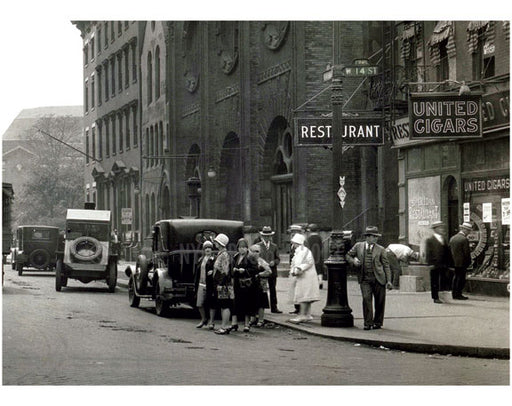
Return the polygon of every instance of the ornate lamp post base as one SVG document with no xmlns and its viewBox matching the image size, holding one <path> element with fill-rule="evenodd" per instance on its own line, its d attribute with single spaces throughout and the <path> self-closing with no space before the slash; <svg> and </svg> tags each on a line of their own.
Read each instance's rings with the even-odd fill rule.
<svg viewBox="0 0 512 406">
<path fill-rule="evenodd" d="M 325 262 L 328 269 L 328 287 L 327 302 L 321 317 L 321 325 L 328 327 L 353 327 L 354 323 L 352 311 L 348 304 L 347 285 L 347 263 L 345 259 L 345 236 L 343 231 L 333 231 L 331 235 L 330 248 L 331 254 Z"/>
</svg>

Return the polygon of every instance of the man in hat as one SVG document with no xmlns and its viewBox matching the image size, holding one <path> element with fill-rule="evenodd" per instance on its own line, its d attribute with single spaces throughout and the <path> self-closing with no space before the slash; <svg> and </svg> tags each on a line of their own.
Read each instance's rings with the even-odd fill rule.
<svg viewBox="0 0 512 406">
<path fill-rule="evenodd" d="M 451 263 L 451 255 L 445 236 L 445 224 L 441 221 L 434 221 L 431 225 L 431 229 L 433 230 L 433 234 L 424 240 L 423 245 L 424 249 L 423 256 L 426 263 L 431 266 L 430 273 L 431 295 L 434 303 L 439 304 L 444 303 L 439 299 L 440 279 L 444 271 Z"/>
<path fill-rule="evenodd" d="M 319 287 L 321 290 L 323 287 L 323 280 L 326 280 L 326 276 L 324 274 L 323 244 L 322 238 L 318 232 L 319 227 L 315 224 L 309 224 L 308 228 L 309 232 L 307 239 L 307 244 L 312 253 L 315 260 L 315 267 L 318 275 Z"/>
<path fill-rule="evenodd" d="M 471 232 L 472 227 L 471 223 L 465 222 L 460 227 L 460 231 L 450 239 L 449 245 L 453 259 L 455 271 L 452 286 L 452 298 L 456 300 L 467 300 L 468 298 L 462 295 L 466 280 L 466 275 L 467 269 L 472 263 L 469 244 L 467 236 Z"/>
<path fill-rule="evenodd" d="M 272 275 L 268 279 L 270 298 L 270 307 L 272 313 L 282 313 L 282 311 L 278 309 L 277 304 L 276 286 L 277 276 L 277 266 L 280 262 L 280 259 L 277 245 L 272 242 L 272 237 L 275 233 L 270 226 L 264 226 L 260 232 L 261 240 L 258 244 L 260 247 L 260 257 L 268 263 L 271 269 Z"/>
<path fill-rule="evenodd" d="M 376 329 L 380 329 L 383 324 L 385 304 L 386 289 L 392 289 L 391 276 L 391 272 L 385 248 L 376 243 L 380 235 L 376 226 L 367 226 L 365 232 L 366 241 L 356 243 L 349 251 L 346 256 L 347 261 L 353 265 L 358 269 L 358 281 L 360 285 L 363 301 L 364 330 Z M 375 302 L 375 313 L 373 310 L 373 302 Z"/>
</svg>

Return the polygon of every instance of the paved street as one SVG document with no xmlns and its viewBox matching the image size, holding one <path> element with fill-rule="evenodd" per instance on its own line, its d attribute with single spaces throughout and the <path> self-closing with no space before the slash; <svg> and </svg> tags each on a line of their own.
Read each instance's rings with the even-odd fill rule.
<svg viewBox="0 0 512 406">
<path fill-rule="evenodd" d="M 83 284 L 75 280 L 69 280 L 69 287 L 58 293 L 54 290 L 54 275 L 25 272 L 21 278 L 7 267 L 3 292 L 3 385 L 299 385 L 509 385 L 509 360 L 502 360 L 407 353 L 380 349 L 313 336 L 281 326 L 253 330 L 248 334 L 238 332 L 219 337 L 208 330 L 194 328 L 198 320 L 191 309 L 176 309 L 169 318 L 156 317 L 150 301 L 137 309 L 129 308 L 126 289 L 117 287 L 115 294 L 109 294 L 105 283 Z"/>
</svg>

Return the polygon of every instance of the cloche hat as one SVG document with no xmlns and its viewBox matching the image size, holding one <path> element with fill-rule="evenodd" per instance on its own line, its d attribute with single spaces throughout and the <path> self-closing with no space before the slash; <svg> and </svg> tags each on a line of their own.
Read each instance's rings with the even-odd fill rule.
<svg viewBox="0 0 512 406">
<path fill-rule="evenodd" d="M 295 234 L 291 240 L 291 243 L 295 243 L 301 245 L 303 245 L 305 241 L 305 236 L 297 233 L 298 234 Z"/>
<path fill-rule="evenodd" d="M 225 248 L 229 241 L 229 239 L 225 234 L 221 233 L 214 238 L 214 242 L 216 242 Z"/>
</svg>

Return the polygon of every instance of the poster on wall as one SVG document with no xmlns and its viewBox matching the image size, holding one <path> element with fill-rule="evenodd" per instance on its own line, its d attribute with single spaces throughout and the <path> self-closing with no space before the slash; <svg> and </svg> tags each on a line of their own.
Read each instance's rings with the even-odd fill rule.
<svg viewBox="0 0 512 406">
<path fill-rule="evenodd" d="M 485 223 L 491 223 L 492 221 L 492 203 L 483 203 L 482 206 L 482 221 Z"/>
<path fill-rule="evenodd" d="M 463 221 L 466 222 L 470 222 L 470 204 L 469 202 L 465 202 L 464 204 L 463 202 Z"/>
<path fill-rule="evenodd" d="M 408 238 L 409 244 L 417 245 L 421 245 L 422 239 L 431 234 L 430 224 L 435 221 L 440 219 L 440 176 L 432 176 L 434 177 L 417 178 L 408 180 L 407 188 L 408 192 Z"/>
<path fill-rule="evenodd" d="M 510 198 L 502 198 L 501 203 L 502 221 L 502 225 L 510 225 Z"/>
</svg>

